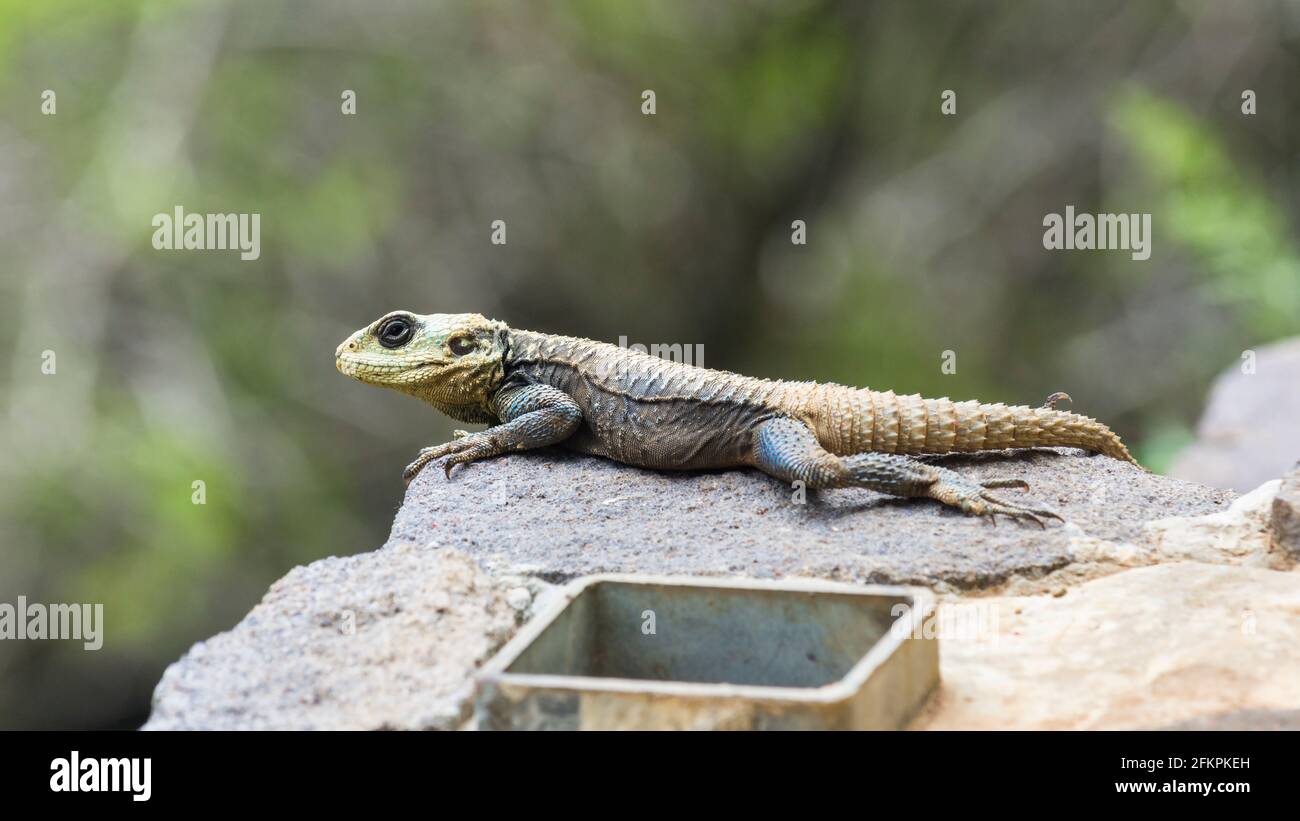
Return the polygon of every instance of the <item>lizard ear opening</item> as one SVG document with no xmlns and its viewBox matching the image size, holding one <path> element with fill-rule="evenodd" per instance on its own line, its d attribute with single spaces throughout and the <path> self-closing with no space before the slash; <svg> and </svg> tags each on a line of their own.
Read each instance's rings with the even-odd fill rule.
<svg viewBox="0 0 1300 821">
<path fill-rule="evenodd" d="M 473 340 L 465 336 L 455 336 L 449 341 L 448 346 L 452 353 L 456 356 L 463 356 L 474 351 L 477 347 Z"/>
</svg>

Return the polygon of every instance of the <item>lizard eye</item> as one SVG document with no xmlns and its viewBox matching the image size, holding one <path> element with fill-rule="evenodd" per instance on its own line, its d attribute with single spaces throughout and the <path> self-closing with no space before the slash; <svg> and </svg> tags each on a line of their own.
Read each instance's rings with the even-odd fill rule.
<svg viewBox="0 0 1300 821">
<path fill-rule="evenodd" d="M 401 347 L 410 341 L 414 334 L 414 325 L 408 320 L 402 317 L 393 317 L 381 324 L 374 334 L 382 346 L 389 349 Z"/>
<path fill-rule="evenodd" d="M 457 356 L 463 356 L 473 351 L 476 347 L 473 341 L 465 337 L 455 337 L 449 341 L 450 350 Z"/>
</svg>

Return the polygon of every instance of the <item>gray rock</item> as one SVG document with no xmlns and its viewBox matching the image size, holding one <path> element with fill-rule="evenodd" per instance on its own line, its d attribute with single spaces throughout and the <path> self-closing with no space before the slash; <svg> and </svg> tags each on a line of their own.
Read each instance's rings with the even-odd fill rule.
<svg viewBox="0 0 1300 821">
<path fill-rule="evenodd" d="M 1272 503 L 1271 534 L 1275 545 L 1282 550 L 1290 561 L 1300 561 L 1300 462 L 1284 479 Z"/>
<path fill-rule="evenodd" d="M 1056 591 L 1115 570 L 1194 556 L 1206 562 L 1244 562 L 1265 549 L 1268 538 L 1250 539 L 1270 498 L 1236 500 L 1234 494 L 1155 475 L 1117 461 L 1069 450 L 990 454 L 941 460 L 971 478 L 1015 475 L 1031 482 L 1030 496 L 1059 509 L 1069 522 L 1046 529 L 1003 521 L 997 527 L 926 500 L 899 500 L 860 490 L 826 491 L 796 505 L 790 488 L 754 470 L 676 474 L 648 471 L 556 450 L 512 455 L 459 468 L 448 481 L 437 467 L 426 471 L 410 486 L 386 547 L 370 554 L 322 560 L 288 573 L 235 629 L 198 644 L 166 671 L 155 692 L 153 713 L 145 729 L 270 729 L 456 728 L 468 718 L 473 674 L 538 605 L 559 594 L 553 583 L 601 571 L 773 577 L 798 574 L 850 581 L 921 583 L 944 590 L 1003 588 L 1003 596 Z M 1205 517 L 1181 523 L 1168 517 Z"/>
<path fill-rule="evenodd" d="M 467 553 L 495 574 L 530 574 L 554 583 L 591 573 L 610 572 L 777 577 L 797 574 L 844 581 L 921 584 L 946 589 L 986 588 L 1017 576 L 1038 577 L 1072 562 L 1072 544 L 1084 536 L 1113 543 L 1145 540 L 1144 523 L 1164 517 L 1200 515 L 1226 509 L 1234 494 L 1151 474 L 1123 462 L 1070 450 L 1044 450 L 945 458 L 942 463 L 976 479 L 1013 475 L 1028 480 L 1031 491 L 1003 491 L 1010 498 L 1031 497 L 1058 509 L 1072 526 L 1049 525 L 1047 530 L 1002 519 L 996 526 L 927 500 L 901 500 L 864 490 L 809 491 L 806 504 L 795 504 L 791 487 L 756 471 L 654 472 L 560 451 L 515 454 L 457 468 L 449 481 L 438 467 L 424 471 L 412 484 L 392 529 L 390 544 L 439 542 Z"/>
<path fill-rule="evenodd" d="M 1174 476 L 1212 486 L 1246 492 L 1285 473 L 1300 455 L 1300 354 L 1300 337 L 1261 348 L 1256 353 L 1254 373 L 1243 373 L 1240 364 L 1219 375 L 1212 389 L 1207 407 L 1198 425 L 1197 441 L 1179 454 L 1169 473 Z"/>
<path fill-rule="evenodd" d="M 402 544 L 349 558 L 328 558 L 295 569 L 271 587 L 264 599 L 233 629 L 198 644 L 166 671 L 155 691 L 152 714 L 144 729 L 456 729 L 468 716 L 470 675 L 514 632 L 517 616 L 493 581 L 465 556 L 454 551 Z"/>
</svg>

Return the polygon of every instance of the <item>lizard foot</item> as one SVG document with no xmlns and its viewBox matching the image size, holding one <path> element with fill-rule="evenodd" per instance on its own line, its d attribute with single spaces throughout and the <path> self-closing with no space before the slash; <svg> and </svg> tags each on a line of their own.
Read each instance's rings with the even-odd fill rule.
<svg viewBox="0 0 1300 821">
<path fill-rule="evenodd" d="M 437 458 L 437 455 L 433 453 L 434 448 L 424 448 L 419 453 L 416 459 L 407 465 L 403 470 L 402 477 L 405 485 L 408 486 L 427 464 Z"/>
<path fill-rule="evenodd" d="M 449 479 L 452 468 L 456 465 L 490 457 L 503 452 L 503 447 L 495 436 L 488 431 L 471 433 L 458 430 L 453 433 L 456 438 L 452 441 L 439 445 L 423 448 L 413 462 L 407 466 L 403 472 L 403 479 L 407 485 L 431 462 L 444 457 L 448 457 L 443 464 L 445 473 Z"/>
<path fill-rule="evenodd" d="M 470 444 L 466 441 L 471 435 L 463 431 L 456 431 L 452 434 L 456 437 L 453 441 L 438 445 L 426 447 L 421 449 L 416 459 L 405 468 L 402 475 L 404 482 L 408 486 L 421 471 L 431 462 L 442 457 L 452 455 L 470 447 Z"/>
<path fill-rule="evenodd" d="M 977 484 L 945 470 L 945 475 L 931 485 L 926 495 L 939 501 L 959 508 L 969 515 L 986 516 L 996 525 L 996 515 L 1001 514 L 1013 520 L 1030 520 L 1046 530 L 1044 519 L 1049 518 L 1065 521 L 1059 514 L 1046 508 L 1024 505 L 1007 500 L 988 491 L 993 488 L 1004 488 L 1015 487 L 1027 490 L 1028 484 L 1020 479 L 994 479 Z"/>
</svg>

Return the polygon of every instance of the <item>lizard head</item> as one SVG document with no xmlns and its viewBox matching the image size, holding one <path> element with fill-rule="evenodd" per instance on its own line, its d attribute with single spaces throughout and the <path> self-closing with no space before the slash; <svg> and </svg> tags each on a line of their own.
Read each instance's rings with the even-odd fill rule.
<svg viewBox="0 0 1300 821">
<path fill-rule="evenodd" d="M 493 421 L 488 402 L 503 378 L 509 328 L 505 324 L 477 314 L 416 314 L 406 311 L 393 311 L 349 336 L 336 350 L 336 367 L 342 373 L 365 383 L 394 389 L 426 401 L 457 420 L 470 422 Z"/>
</svg>

